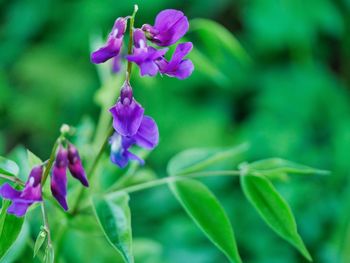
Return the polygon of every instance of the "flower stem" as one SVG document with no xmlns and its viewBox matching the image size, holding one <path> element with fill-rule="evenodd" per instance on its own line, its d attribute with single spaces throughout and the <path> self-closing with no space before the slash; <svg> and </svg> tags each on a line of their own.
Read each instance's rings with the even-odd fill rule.
<svg viewBox="0 0 350 263">
<path fill-rule="evenodd" d="M 2 178 L 13 182 L 19 185 L 23 186 L 26 184 L 23 181 L 16 177 L 6 175 L 2 174 L 0 174 L 0 178 Z"/>
<path fill-rule="evenodd" d="M 51 152 L 50 157 L 48 161 L 42 178 L 41 183 L 42 187 L 44 186 L 51 169 L 54 162 L 57 149 L 62 139 L 62 135 L 56 140 Z"/>
<path fill-rule="evenodd" d="M 138 6 L 136 5 L 134 5 L 134 10 L 132 15 L 130 19 L 129 28 L 129 37 L 128 50 L 128 54 L 130 54 L 132 53 L 133 39 L 134 23 L 136 14 L 138 10 Z M 126 79 L 128 83 L 130 80 L 131 73 L 132 69 L 132 62 L 128 61 L 127 66 L 127 68 Z"/>
<path fill-rule="evenodd" d="M 215 176 L 239 176 L 241 173 L 241 171 L 235 170 L 223 171 L 217 170 L 219 171 L 207 171 L 192 173 L 184 175 L 173 176 L 162 178 L 147 182 L 120 189 L 118 190 L 120 191 L 124 191 L 128 193 L 131 193 L 162 185 L 173 181 L 184 180 L 190 178 L 199 178 Z M 108 193 L 112 195 L 114 192 L 110 193 Z"/>
<path fill-rule="evenodd" d="M 41 201 L 41 208 L 45 230 L 47 234 L 48 246 L 51 247 L 52 247 L 52 242 L 50 229 L 48 220 L 48 216 L 46 212 L 45 204 L 44 200 L 42 203 Z"/>
</svg>

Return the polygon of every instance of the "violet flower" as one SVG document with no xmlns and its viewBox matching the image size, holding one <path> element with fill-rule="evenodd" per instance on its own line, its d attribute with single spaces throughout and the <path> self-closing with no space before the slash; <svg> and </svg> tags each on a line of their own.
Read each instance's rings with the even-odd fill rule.
<svg viewBox="0 0 350 263">
<path fill-rule="evenodd" d="M 80 181 L 82 185 L 84 185 L 86 187 L 90 186 L 89 185 L 85 172 L 84 168 L 83 168 L 81 159 L 79 155 L 78 151 L 75 146 L 70 143 L 68 146 L 68 162 L 69 160 L 68 166 L 69 170 L 73 177 Z"/>
<path fill-rule="evenodd" d="M 186 42 L 178 45 L 170 61 L 167 61 L 164 57 L 158 60 L 157 64 L 159 67 L 160 72 L 167 75 L 171 77 L 175 77 L 179 79 L 184 79 L 190 76 L 194 70 L 194 66 L 191 60 L 187 59 L 182 59 L 192 50 L 193 46 L 191 42 Z"/>
<path fill-rule="evenodd" d="M 154 48 L 147 45 L 147 40 L 143 31 L 139 29 L 136 29 L 133 34 L 134 40 L 134 45 L 133 54 L 126 57 L 128 61 L 136 63 L 140 68 L 140 72 L 141 76 L 147 75 L 151 76 L 155 76 L 158 72 L 158 67 L 155 61 L 163 56 L 167 51 L 167 49 L 158 50 Z"/>
<path fill-rule="evenodd" d="M 116 104 L 110 109 L 113 119 L 113 126 L 116 132 L 110 139 L 111 149 L 111 161 L 122 168 L 126 166 L 130 160 L 136 160 L 143 164 L 143 160 L 128 150 L 134 145 L 147 149 L 152 149 L 157 146 L 159 139 L 159 134 L 156 122 L 150 117 L 144 115 L 144 110 L 140 104 L 133 98 L 132 89 L 129 83 L 125 82 L 121 91 L 121 95 Z"/>
<path fill-rule="evenodd" d="M 172 9 L 168 9 L 162 11 L 157 15 L 154 26 L 148 24 L 142 25 L 142 30 L 146 32 L 147 38 L 157 45 L 160 46 L 169 46 L 175 43 L 182 37 L 183 37 L 189 28 L 189 23 L 187 17 L 180 11 Z"/>
<path fill-rule="evenodd" d="M 5 199 L 11 200 L 12 204 L 8 208 L 7 212 L 10 214 L 15 214 L 18 218 L 24 216 L 27 210 L 33 203 L 42 201 L 41 181 L 43 170 L 42 166 L 37 166 L 32 169 L 28 179 L 23 190 L 21 191 L 15 189 L 7 183 L 3 184 L 0 188 L 0 196 Z"/>
<path fill-rule="evenodd" d="M 68 210 L 68 207 L 66 199 L 67 191 L 67 176 L 66 171 L 68 164 L 68 155 L 67 150 L 60 146 L 56 158 L 53 169 L 52 168 L 51 183 L 51 191 L 56 200 L 57 200 L 64 210 Z"/>
<path fill-rule="evenodd" d="M 108 37 L 107 42 L 104 46 L 100 48 L 91 54 L 91 61 L 96 64 L 102 63 L 110 59 L 119 55 L 122 45 L 123 41 L 123 37 L 126 30 L 126 19 L 124 18 L 118 18 L 115 22 L 111 32 Z"/>
</svg>

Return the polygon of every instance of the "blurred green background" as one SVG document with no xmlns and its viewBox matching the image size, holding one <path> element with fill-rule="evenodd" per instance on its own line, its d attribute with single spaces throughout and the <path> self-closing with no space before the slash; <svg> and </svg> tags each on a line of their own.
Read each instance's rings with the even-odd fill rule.
<svg viewBox="0 0 350 263">
<path fill-rule="evenodd" d="M 44 0 L 12 0 L 0 2 L 0 155 L 6 155 L 18 145 L 24 145 L 44 159 L 48 156 L 61 124 L 79 125 L 82 121 L 96 123 L 100 113 L 94 95 L 101 84 L 95 67 L 89 60 L 91 38 L 97 35 L 107 35 L 116 17 L 130 15 L 134 2 L 140 6 L 135 26 L 153 22 L 156 15 L 161 9 L 172 8 L 183 10 L 189 19 L 203 18 L 212 19 L 221 24 L 235 36 L 249 55 L 249 59 L 233 55 L 219 31 L 193 29 L 186 37 L 194 43 L 195 49 L 192 56 L 196 69 L 191 78 L 183 81 L 162 77 L 141 79 L 135 66 L 132 83 L 136 97 L 159 125 L 161 142 L 148 159 L 147 168 L 153 170 L 160 176 L 165 176 L 166 162 L 176 153 L 189 147 L 230 146 L 249 141 L 252 146 L 244 158 L 249 161 L 276 156 L 332 171 L 332 176 L 295 177 L 283 184 L 276 182 L 277 187 L 289 202 L 295 214 L 301 235 L 316 262 L 350 262 L 350 65 L 350 0 L 259 0 L 247 1 L 213 0 L 169 1 L 151 0 L 146 1 Z M 133 230 L 137 263 L 178 262 L 208 263 L 227 262 L 223 255 L 209 242 L 184 213 L 166 189 L 161 188 L 132 195 Z M 234 227 L 239 249 L 244 262 L 305 262 L 295 250 L 269 230 L 244 198 L 235 179 L 216 178 L 206 181 L 223 203 Z M 98 233 L 87 237 L 78 231 L 71 230 L 64 240 L 65 262 L 114 262 L 115 253 Z M 28 245 L 17 253 L 18 262 L 28 262 L 25 256 L 31 253 Z M 30 229 L 31 234 L 34 238 L 37 229 Z"/>
</svg>

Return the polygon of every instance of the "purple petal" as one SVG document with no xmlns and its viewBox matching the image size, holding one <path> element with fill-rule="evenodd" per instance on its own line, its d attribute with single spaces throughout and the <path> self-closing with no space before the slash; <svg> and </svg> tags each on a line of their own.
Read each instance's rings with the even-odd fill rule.
<svg viewBox="0 0 350 263">
<path fill-rule="evenodd" d="M 13 202 L 8 208 L 7 213 L 15 215 L 18 217 L 20 217 L 24 216 L 27 210 L 31 204 L 32 203 L 27 203 Z"/>
<path fill-rule="evenodd" d="M 137 133 L 133 138 L 138 146 L 142 147 L 146 149 L 152 149 L 157 146 L 157 145 L 159 141 L 159 133 L 158 128 L 156 123 L 152 118 L 148 116 L 144 116 L 143 120 Z"/>
<path fill-rule="evenodd" d="M 125 32 L 126 28 L 126 20 L 123 18 L 118 18 L 115 22 L 111 33 L 109 34 L 107 42 L 104 46 L 100 48 L 96 51 L 91 54 L 91 61 L 96 64 L 102 63 L 108 60 L 113 57 L 117 56 L 120 52 L 123 42 L 123 36 Z"/>
<path fill-rule="evenodd" d="M 178 45 L 177 46 L 175 51 L 168 65 L 171 68 L 173 68 L 177 66 L 183 59 L 192 49 L 193 48 L 193 44 L 190 42 L 186 42 Z"/>
<path fill-rule="evenodd" d="M 135 29 L 133 34 L 134 40 L 134 45 L 136 49 L 142 48 L 146 48 L 147 46 L 147 41 L 146 37 L 144 33 L 141 29 Z"/>
<path fill-rule="evenodd" d="M 55 165 L 52 172 L 51 183 L 51 191 L 53 195 L 59 203 L 64 209 L 64 210 L 68 210 L 68 206 L 66 201 L 67 189 L 67 184 L 66 167 L 58 167 Z"/>
<path fill-rule="evenodd" d="M 112 65 L 112 71 L 113 73 L 117 73 L 120 72 L 121 68 L 121 56 L 119 53 L 118 55 L 114 57 Z"/>
<path fill-rule="evenodd" d="M 19 198 L 22 192 L 14 189 L 12 186 L 7 183 L 4 183 L 0 188 L 0 196 L 5 199 L 13 200 Z"/>
<path fill-rule="evenodd" d="M 29 185 L 35 187 L 39 184 L 41 183 L 42 175 L 43 171 L 43 167 L 41 166 L 35 166 L 31 171 L 27 181 L 26 185 Z"/>
<path fill-rule="evenodd" d="M 113 127 L 120 135 L 125 136 L 131 136 L 135 134 L 139 128 L 143 117 L 144 111 L 141 105 L 134 100 L 133 98 L 131 102 L 128 98 L 125 98 L 124 101 L 118 100 L 117 104 L 110 109 L 110 111 L 113 117 Z"/>
<path fill-rule="evenodd" d="M 129 160 L 134 160 L 139 162 L 141 164 L 139 165 L 144 165 L 144 160 L 139 157 L 138 156 L 134 154 L 129 151 L 125 151 L 125 154 Z"/>
<path fill-rule="evenodd" d="M 85 172 L 84 168 L 83 168 L 81 160 L 77 149 L 74 145 L 70 144 L 68 146 L 68 160 L 69 162 L 68 167 L 73 177 L 79 180 L 83 185 L 87 187 L 89 186 L 87 178 Z"/>
<path fill-rule="evenodd" d="M 176 70 L 172 71 L 165 72 L 163 73 L 171 77 L 175 77 L 179 79 L 184 79 L 190 76 L 192 73 L 194 69 L 194 66 L 191 60 L 187 59 L 181 62 Z"/>
<path fill-rule="evenodd" d="M 147 75 L 151 76 L 155 76 L 158 72 L 159 69 L 158 68 L 156 63 L 152 61 L 147 61 L 145 62 L 140 64 L 140 75 L 143 76 Z"/>
<path fill-rule="evenodd" d="M 158 60 L 164 56 L 168 49 L 164 49 L 158 50 L 152 47 L 148 47 L 148 48 L 140 50 L 135 49 L 133 54 L 126 57 L 128 61 L 130 61 L 136 63 L 140 68 L 141 77 L 142 76 L 147 75 L 152 76 L 156 75 L 158 73 L 159 69 L 155 61 Z"/>
<path fill-rule="evenodd" d="M 182 43 L 178 45 L 170 61 L 168 63 L 165 59 L 161 59 L 157 61 L 158 66 L 161 73 L 167 75 L 171 77 L 175 77 L 180 79 L 184 79 L 190 76 L 194 70 L 194 66 L 191 60 L 187 59 L 183 60 L 184 57 L 191 51 L 193 46 L 191 42 L 185 42 L 187 43 Z"/>
<path fill-rule="evenodd" d="M 81 184 L 85 186 L 86 187 L 90 186 L 89 185 L 84 168 L 83 167 L 81 161 L 77 161 L 77 162 L 73 164 L 69 164 L 69 170 L 74 178 L 75 178 L 81 182 Z"/>
<path fill-rule="evenodd" d="M 121 17 L 117 18 L 112 29 L 112 33 L 111 31 L 110 36 L 113 36 L 115 38 L 119 38 L 123 37 L 124 34 L 126 30 L 126 19 Z"/>
<path fill-rule="evenodd" d="M 113 57 L 118 56 L 119 53 L 123 42 L 123 38 L 116 39 L 110 38 L 105 46 L 104 46 L 100 48 L 96 51 L 91 54 L 91 62 L 97 64 L 102 63 L 112 58 Z"/>
<path fill-rule="evenodd" d="M 35 187 L 30 186 L 26 186 L 23 191 L 19 199 L 16 199 L 16 201 L 22 201 L 20 202 L 30 203 L 42 201 L 42 193 L 41 186 L 40 184 Z"/>
<path fill-rule="evenodd" d="M 171 9 L 164 10 L 158 14 L 155 21 L 155 25 L 153 27 L 148 25 L 143 26 L 143 30 L 150 33 L 150 40 L 156 44 L 160 46 L 169 46 L 173 44 L 178 41 L 182 37 L 183 37 L 188 30 L 189 24 L 186 16 L 180 11 Z"/>
<path fill-rule="evenodd" d="M 126 156 L 124 150 L 115 152 L 111 151 L 111 155 L 110 157 L 112 162 L 117 165 L 121 168 L 123 168 L 127 166 L 129 160 L 127 156 Z"/>
</svg>

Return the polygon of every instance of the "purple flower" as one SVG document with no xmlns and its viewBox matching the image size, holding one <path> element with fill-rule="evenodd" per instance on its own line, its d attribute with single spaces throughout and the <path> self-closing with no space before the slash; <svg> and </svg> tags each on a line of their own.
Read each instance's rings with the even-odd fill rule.
<svg viewBox="0 0 350 263">
<path fill-rule="evenodd" d="M 140 68 L 141 76 L 147 75 L 151 76 L 155 76 L 158 72 L 158 67 L 155 61 L 163 56 L 167 51 L 167 49 L 158 50 L 152 47 L 147 46 L 147 40 L 143 31 L 139 29 L 136 29 L 133 34 L 134 38 L 134 45 L 133 54 L 126 57 L 128 61 L 136 63 Z"/>
<path fill-rule="evenodd" d="M 66 199 L 67 191 L 67 178 L 66 171 L 68 163 L 68 155 L 67 150 L 60 146 L 60 147 L 57 154 L 54 166 L 52 170 L 51 183 L 51 191 L 53 195 L 59 203 L 63 208 L 64 210 L 68 210 L 68 207 Z"/>
<path fill-rule="evenodd" d="M 187 59 L 182 59 L 192 50 L 193 46 L 191 42 L 185 42 L 187 43 L 182 43 L 177 46 L 175 51 L 170 61 L 167 61 L 164 57 L 158 60 L 157 64 L 159 67 L 160 72 L 167 75 L 171 77 L 175 77 L 179 79 L 184 79 L 190 76 L 194 70 L 194 66 L 191 60 Z"/>
<path fill-rule="evenodd" d="M 100 48 L 96 51 L 91 54 L 91 61 L 96 64 L 102 63 L 110 59 L 119 55 L 122 45 L 123 41 L 123 37 L 126 29 L 126 19 L 124 18 L 118 18 L 115 22 L 111 32 L 108 37 L 107 42 L 104 46 Z"/>
<path fill-rule="evenodd" d="M 110 110 L 113 117 L 113 127 L 120 135 L 125 136 L 131 136 L 135 135 L 139 128 L 143 117 L 144 111 L 142 107 L 133 97 L 132 89 L 129 83 L 125 82 L 123 86 L 121 91 L 121 95 L 118 100 L 116 104 Z"/>
<path fill-rule="evenodd" d="M 187 17 L 180 11 L 172 9 L 168 9 L 162 11 L 157 15 L 154 26 L 148 24 L 142 25 L 142 30 L 145 31 L 148 38 L 150 40 L 159 46 L 169 46 L 175 43 L 182 37 L 183 37 L 188 30 L 189 29 L 189 25 Z"/>
<path fill-rule="evenodd" d="M 0 195 L 2 198 L 11 200 L 12 202 L 7 211 L 8 213 L 16 215 L 18 217 L 24 216 L 27 210 L 33 203 L 42 201 L 41 181 L 43 170 L 42 166 L 37 166 L 32 169 L 28 179 L 23 190 L 21 191 L 15 189 L 7 183 L 3 184 L 0 188 Z"/>
<path fill-rule="evenodd" d="M 68 158 L 69 164 L 68 162 L 68 167 L 73 177 L 80 181 L 85 187 L 88 187 L 89 185 L 85 172 L 84 168 L 83 168 L 82 164 L 78 151 L 74 145 L 70 144 L 68 146 Z"/>
<path fill-rule="evenodd" d="M 123 86 L 120 97 L 116 105 L 111 108 L 110 111 L 113 117 L 113 126 L 116 131 L 110 140 L 111 148 L 111 161 L 122 168 L 126 166 L 130 160 L 136 160 L 143 164 L 143 160 L 128 150 L 134 145 L 147 149 L 152 149 L 157 146 L 159 138 L 159 134 L 157 125 L 153 119 L 148 116 L 144 116 L 144 110 L 141 105 L 136 102 L 132 94 L 132 89 L 129 83 L 125 82 Z"/>
</svg>

